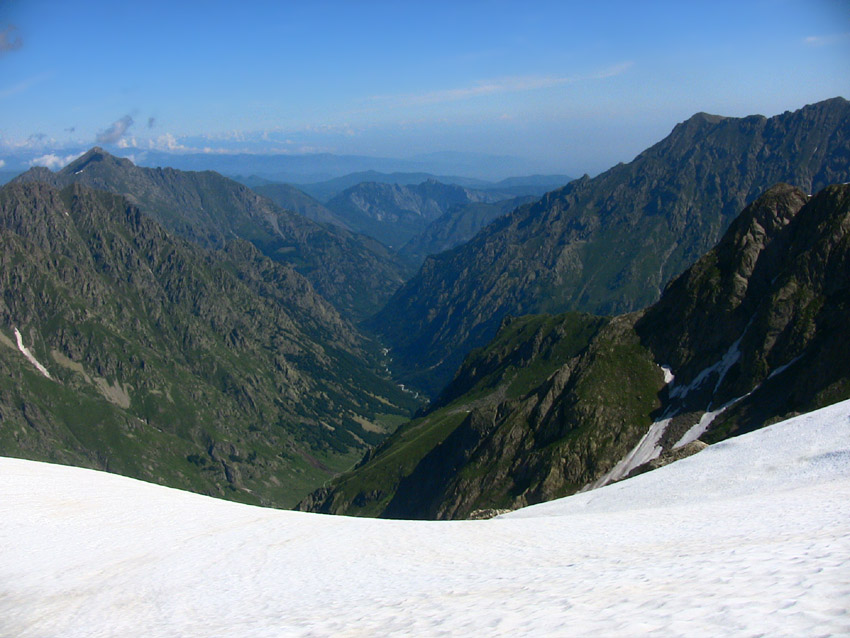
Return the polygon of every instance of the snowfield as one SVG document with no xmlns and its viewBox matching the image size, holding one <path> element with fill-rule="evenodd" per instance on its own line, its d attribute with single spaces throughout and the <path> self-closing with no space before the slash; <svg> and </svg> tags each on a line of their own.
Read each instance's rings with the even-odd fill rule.
<svg viewBox="0 0 850 638">
<path fill-rule="evenodd" d="M 385 521 L 316 515 L 243 506 L 99 472 L 6 458 L 0 460 L 0 635 L 12 637 L 135 636 L 469 636 L 520 635 L 583 636 L 817 636 L 850 634 L 850 405 L 850 400 L 708 448 L 694 457 L 623 482 L 486 521 L 436 522 Z"/>
</svg>

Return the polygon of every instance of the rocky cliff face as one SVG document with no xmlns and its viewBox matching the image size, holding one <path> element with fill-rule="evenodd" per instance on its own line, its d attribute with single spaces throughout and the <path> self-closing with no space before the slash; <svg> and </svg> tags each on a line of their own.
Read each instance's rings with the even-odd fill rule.
<svg viewBox="0 0 850 638">
<path fill-rule="evenodd" d="M 0 454 L 99 468 L 168 485 L 255 503 L 287 507 L 387 435 L 382 425 L 387 414 L 401 415 L 412 407 L 411 399 L 381 374 L 377 351 L 291 267 L 268 260 L 249 243 L 236 239 L 211 252 L 172 235 L 119 196 L 74 185 L 59 191 L 41 183 L 15 184 L 0 188 L 0 279 L 3 291 L 0 313 Z"/>
<path fill-rule="evenodd" d="M 711 442 L 850 397 L 850 355 L 846 339 L 850 328 L 850 186 L 830 186 L 811 199 L 798 188 L 778 184 L 744 210 L 715 247 L 667 287 L 659 302 L 645 311 L 607 319 L 575 314 L 526 317 L 504 321 L 493 343 L 471 354 L 428 414 L 404 426 L 353 470 L 302 503 L 301 508 L 324 512 L 410 518 L 464 518 L 481 509 L 515 508 L 612 482 L 695 448 L 690 443 L 700 438 Z"/>
<path fill-rule="evenodd" d="M 19 182 L 40 182 L 60 187 L 75 183 L 123 195 L 167 229 L 206 248 L 221 248 L 233 236 L 250 241 L 264 254 L 277 261 L 290 264 L 311 281 L 316 290 L 348 317 L 359 320 L 376 312 L 404 280 L 407 274 L 406 266 L 375 240 L 339 228 L 320 225 L 300 215 L 284 210 L 244 186 L 213 172 L 188 172 L 167 168 L 152 169 L 134 166 L 129 160 L 113 157 L 101 149 L 95 148 L 54 174 L 46 168 L 34 168 L 15 179 Z"/>
<path fill-rule="evenodd" d="M 776 182 L 787 182 L 812 193 L 831 183 L 850 181 L 850 103 L 838 98 L 773 117 L 729 118 L 699 114 L 676 126 L 669 136 L 627 164 L 621 164 L 592 179 L 584 177 L 492 223 L 462 247 L 427 258 L 417 275 L 403 286 L 370 324 L 391 345 L 395 369 L 403 381 L 436 395 L 471 349 L 489 342 L 504 316 L 575 309 L 609 315 L 636 310 L 656 301 L 666 283 L 714 245 L 742 207 Z"/>
<path fill-rule="evenodd" d="M 670 285 L 658 303 L 637 323 L 636 330 L 657 359 L 677 372 L 668 400 L 670 409 L 681 413 L 700 408 L 716 412 L 706 437 L 709 441 L 749 430 L 776 416 L 813 409 L 844 397 L 849 390 L 850 352 L 846 343 L 850 300 L 850 186 L 830 186 L 812 198 L 785 184 L 769 191 L 738 218 L 720 244 Z"/>
</svg>

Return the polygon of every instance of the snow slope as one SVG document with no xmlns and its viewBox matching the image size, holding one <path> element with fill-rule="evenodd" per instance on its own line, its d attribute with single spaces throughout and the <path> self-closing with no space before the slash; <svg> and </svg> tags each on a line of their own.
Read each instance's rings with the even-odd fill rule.
<svg viewBox="0 0 850 638">
<path fill-rule="evenodd" d="M 716 445 L 683 461 L 623 482 L 486 521 L 435 522 L 379 521 L 270 510 L 220 501 L 99 472 L 11 459 L 0 459 L 0 636 L 373 636 L 394 635 L 813 636 L 850 634 L 850 401 Z"/>
</svg>

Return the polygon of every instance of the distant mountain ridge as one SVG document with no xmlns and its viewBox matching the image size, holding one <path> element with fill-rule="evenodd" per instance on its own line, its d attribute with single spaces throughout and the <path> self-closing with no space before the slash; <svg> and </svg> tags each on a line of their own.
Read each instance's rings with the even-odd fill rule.
<svg viewBox="0 0 850 638">
<path fill-rule="evenodd" d="M 435 220 L 401 247 L 399 254 L 415 264 L 420 265 L 428 256 L 449 250 L 470 240 L 481 229 L 499 217 L 508 213 L 520 206 L 535 200 L 535 196 L 523 196 L 489 203 L 477 202 L 453 207 Z"/>
<path fill-rule="evenodd" d="M 505 198 L 529 195 L 541 196 L 546 192 L 559 188 L 573 179 L 565 175 L 534 175 L 511 177 L 496 182 L 453 175 L 439 175 L 421 172 L 407 173 L 384 173 L 372 170 L 349 174 L 329 180 L 312 183 L 302 183 L 294 184 L 300 189 L 325 203 L 344 190 L 365 182 L 413 186 L 432 180 L 445 184 L 452 184 L 468 188 L 501 194 Z"/>
<path fill-rule="evenodd" d="M 415 185 L 407 185 L 364 182 L 343 191 L 326 203 L 327 208 L 357 232 L 370 236 L 397 251 L 409 241 L 422 232 L 433 222 L 452 209 L 473 203 L 493 203 L 505 198 L 499 195 L 429 180 Z"/>
<path fill-rule="evenodd" d="M 711 247 L 742 207 L 774 183 L 785 181 L 811 192 L 832 183 L 850 181 L 850 103 L 840 97 L 769 118 L 761 116 L 735 118 L 698 114 L 675 127 L 669 136 L 626 164 L 621 164 L 592 179 L 585 176 L 491 223 L 463 246 L 427 259 L 416 276 L 407 282 L 369 324 L 391 347 L 395 371 L 403 382 L 435 395 L 446 383 L 467 352 L 490 341 L 505 316 L 571 310 L 610 314 L 638 309 L 657 300 L 664 285 Z"/>
<path fill-rule="evenodd" d="M 323 204 L 298 188 L 287 184 L 263 183 L 252 185 L 254 191 L 270 199 L 283 208 L 294 211 L 318 222 L 334 224 L 375 238 L 415 265 L 420 265 L 426 256 L 448 250 L 469 240 L 482 228 L 497 217 L 509 212 L 518 206 L 534 200 L 545 192 L 568 182 L 570 178 L 557 176 L 530 176 L 526 178 L 509 178 L 495 185 L 481 182 L 483 188 L 473 189 L 455 182 L 444 182 L 423 174 L 399 174 L 385 175 L 370 171 L 341 178 L 336 183 L 357 182 Z M 385 181 L 356 181 L 374 177 L 381 178 Z M 422 179 L 419 183 L 410 178 Z"/>
<path fill-rule="evenodd" d="M 280 183 L 265 183 L 251 186 L 253 191 L 269 199 L 282 208 L 295 212 L 316 222 L 333 224 L 347 230 L 352 230 L 351 226 L 341 217 L 336 214 L 316 199 L 293 185 Z"/>
<path fill-rule="evenodd" d="M 284 210 L 244 186 L 210 171 L 196 173 L 167 168 L 150 169 L 136 166 L 127 159 L 117 158 L 96 147 L 56 173 L 42 167 L 34 168 L 15 178 L 14 182 L 41 182 L 60 187 L 76 183 L 123 195 L 168 229 L 206 248 L 219 248 L 235 236 L 249 241 L 272 259 L 291 264 L 311 281 L 317 291 L 349 317 L 359 320 L 375 312 L 404 280 L 408 272 L 406 265 L 378 242 L 339 228 L 320 225 L 296 213 Z"/>
<path fill-rule="evenodd" d="M 0 273 L 4 294 L 0 302 L 0 450 L 1 454 L 99 468 L 155 482 L 248 502 L 286 507 L 351 462 L 364 447 L 385 437 L 384 419 L 397 419 L 417 404 L 385 376 L 377 345 L 365 339 L 290 266 L 263 257 L 248 241 L 232 240 L 213 252 L 171 235 L 122 197 L 74 184 L 59 191 L 42 183 L 12 183 L 0 189 Z"/>
<path fill-rule="evenodd" d="M 647 310 L 610 318 L 574 313 L 505 318 L 493 342 L 469 355 L 447 388 L 425 415 L 403 426 L 352 470 L 299 504 L 301 510 L 395 518 L 466 518 L 478 512 L 522 507 L 609 483 L 699 450 L 702 440 L 711 443 L 850 397 L 850 209 L 850 185 L 831 185 L 812 197 L 794 187 L 782 183 L 768 190 L 737 217 L 715 247 L 666 287 L 661 299 Z"/>
</svg>

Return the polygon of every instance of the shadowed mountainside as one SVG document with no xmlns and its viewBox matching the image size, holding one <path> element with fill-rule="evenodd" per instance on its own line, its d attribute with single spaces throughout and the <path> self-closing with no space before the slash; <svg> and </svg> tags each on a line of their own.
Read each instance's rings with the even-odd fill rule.
<svg viewBox="0 0 850 638">
<path fill-rule="evenodd" d="M 417 275 L 407 282 L 369 324 L 391 348 L 394 371 L 403 382 L 436 396 L 469 351 L 490 341 L 506 315 L 577 310 L 610 315 L 639 309 L 657 300 L 664 285 L 711 247 L 743 207 L 776 182 L 787 182 L 812 193 L 831 183 L 850 182 L 850 103 L 840 97 L 769 118 L 758 116 L 731 118 L 700 113 L 675 127 L 670 135 L 627 164 L 621 164 L 592 179 L 586 176 L 491 223 L 461 247 L 427 258 Z"/>
</svg>

